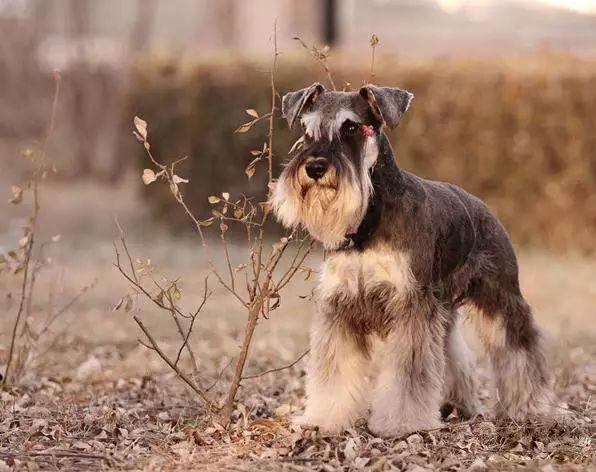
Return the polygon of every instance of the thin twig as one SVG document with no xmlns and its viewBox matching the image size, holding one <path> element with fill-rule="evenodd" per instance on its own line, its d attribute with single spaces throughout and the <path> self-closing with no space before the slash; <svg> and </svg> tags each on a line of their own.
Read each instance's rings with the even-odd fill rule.
<svg viewBox="0 0 596 472">
<path fill-rule="evenodd" d="M 193 365 L 193 369 L 196 377 L 198 377 L 198 365 L 194 353 L 190 347 L 188 341 L 193 330 L 195 321 L 198 315 L 201 311 L 206 303 L 209 296 L 210 296 L 210 292 L 208 292 L 208 276 L 206 276 L 204 280 L 204 289 L 203 298 L 199 306 L 192 316 L 187 332 L 183 339 L 183 344 L 181 345 L 177 354 L 175 363 L 177 366 L 183 349 L 186 347 L 190 357 Z"/>
<path fill-rule="evenodd" d="M 277 24 L 275 21 L 273 31 L 274 55 L 270 75 L 271 101 L 271 109 L 269 118 L 268 141 L 267 157 L 268 165 L 268 198 L 271 194 L 271 183 L 273 180 L 273 173 L 272 171 L 273 167 L 272 163 L 273 159 L 273 140 L 274 120 L 274 116 L 276 108 L 276 96 L 275 77 L 277 66 L 277 59 L 278 55 L 277 44 Z"/>
<path fill-rule="evenodd" d="M 115 244 L 116 261 L 115 266 L 119 271 L 133 286 L 137 290 L 142 293 L 160 308 L 170 312 L 172 318 L 177 326 L 178 332 L 182 340 L 182 344 L 174 363 L 177 368 L 179 362 L 182 350 L 186 348 L 193 368 L 193 372 L 197 381 L 199 376 L 198 365 L 195 354 L 189 344 L 188 341 L 193 329 L 195 320 L 205 304 L 209 295 L 207 284 L 207 276 L 205 279 L 205 287 L 203 300 L 195 313 L 190 315 L 191 321 L 188 331 L 185 333 L 178 316 L 186 317 L 176 305 L 171 295 L 165 290 L 154 280 L 153 281 L 163 294 L 165 292 L 169 305 L 169 307 L 155 297 L 153 297 L 141 283 L 135 272 L 131 254 L 128 248 L 124 232 L 118 224 L 121 236 L 121 241 L 131 267 L 132 277 L 125 271 L 120 262 L 120 252 Z"/>
<path fill-rule="evenodd" d="M 302 266 L 305 260 L 312 251 L 315 245 L 315 241 L 311 240 L 309 245 L 307 249 L 300 259 L 298 263 L 293 262 L 288 270 L 280 279 L 280 280 L 273 290 L 276 292 L 278 292 L 284 288 L 292 279 L 296 273 Z M 296 254 L 300 253 L 298 250 Z"/>
<path fill-rule="evenodd" d="M 83 286 L 76 295 L 73 296 L 70 300 L 54 313 L 47 319 L 45 324 L 38 334 L 38 336 L 42 336 L 51 326 L 57 319 L 73 307 L 76 303 L 89 289 L 94 288 L 92 287 L 96 284 L 92 284 Z"/>
<path fill-rule="evenodd" d="M 205 389 L 205 392 L 208 392 L 216 386 L 219 382 L 220 381 L 223 374 L 232 363 L 234 358 L 230 358 L 228 362 L 226 364 L 220 371 L 217 376 L 215 380 L 209 387 Z"/>
<path fill-rule="evenodd" d="M 22 283 L 19 306 L 16 318 L 13 327 L 6 368 L 0 385 L 3 389 L 6 385 L 13 359 L 17 335 L 18 326 L 19 326 L 24 309 L 28 278 L 29 265 L 34 237 L 33 233 L 32 233 L 26 247 L 26 256 Z"/>
<path fill-rule="evenodd" d="M 379 40 L 377 35 L 376 34 L 372 34 L 370 39 L 370 43 L 372 51 L 371 52 L 371 61 L 369 77 L 367 82 L 369 83 L 373 81 L 374 75 L 375 54 L 376 48 L 379 43 Z"/>
<path fill-rule="evenodd" d="M 186 374 L 177 367 L 174 363 L 162 350 L 149 331 L 138 317 L 136 314 L 133 318 L 145 335 L 150 343 L 153 349 L 184 382 L 196 393 L 197 393 L 211 411 L 218 410 L 220 409 L 213 404 L 212 400 L 203 392 L 201 388 L 196 385 Z"/>
<path fill-rule="evenodd" d="M 231 289 L 235 292 L 235 278 L 229 253 L 227 241 L 225 237 L 225 233 L 222 229 L 221 238 L 224 249 L 225 256 L 230 280 Z"/>
<path fill-rule="evenodd" d="M 309 349 L 305 351 L 291 363 L 277 368 L 273 368 L 259 373 L 245 376 L 242 377 L 242 380 L 253 379 L 272 373 L 281 371 L 289 369 L 295 365 L 303 359 L 310 351 Z"/>
<path fill-rule="evenodd" d="M 248 306 L 248 302 L 246 302 L 238 292 L 230 287 L 221 276 L 214 268 L 212 264 L 213 263 L 210 263 L 212 272 L 213 272 L 217 279 L 220 284 L 221 285 L 240 302 L 243 307 L 247 307 Z"/>
<path fill-rule="evenodd" d="M 60 82 L 61 78 L 59 74 L 54 74 L 55 85 L 53 98 L 50 115 L 50 119 L 44 141 L 41 150 L 41 156 L 37 169 L 34 171 L 32 179 L 33 183 L 33 205 L 32 214 L 30 218 L 30 229 L 27 244 L 25 248 L 25 256 L 23 276 L 23 280 L 21 286 L 19 305 L 12 332 L 7 362 L 4 375 L 0 381 L 0 388 L 5 388 L 9 375 L 15 349 L 17 333 L 28 297 L 33 293 L 34 285 L 34 279 L 32 282 L 28 293 L 27 286 L 29 279 L 29 267 L 33 250 L 37 226 L 37 222 L 40 209 L 39 181 L 42 177 L 48 145 L 53 132 L 60 88 Z"/>
<path fill-rule="evenodd" d="M 333 90 L 337 90 L 336 85 L 334 81 L 330 70 L 326 63 L 327 55 L 314 46 L 310 47 L 306 44 L 302 38 L 298 36 L 292 38 L 299 42 L 320 65 L 326 73 L 328 80 Z"/>
<path fill-rule="evenodd" d="M 185 318 L 188 318 L 188 316 L 182 313 L 176 305 L 169 307 L 152 295 L 136 278 L 136 274 L 134 274 L 135 279 L 129 275 L 124 269 L 121 264 L 120 259 L 120 253 L 116 245 L 114 244 L 116 258 L 116 262 L 113 264 L 118 270 L 131 284 L 134 288 L 142 293 L 156 305 L 162 309 L 170 312 L 174 310 L 176 314 Z M 153 282 L 159 287 L 159 286 L 154 280 Z"/>
<path fill-rule="evenodd" d="M 65 457 L 73 458 L 86 459 L 103 460 L 108 462 L 111 460 L 107 456 L 98 454 L 82 453 L 71 451 L 52 450 L 47 452 L 39 452 L 27 451 L 12 453 L 14 452 L 0 452 L 0 457 L 10 458 L 12 459 L 20 457 L 46 457 L 67 458 Z"/>
<path fill-rule="evenodd" d="M 201 240 L 203 247 L 207 247 L 206 239 L 205 239 L 201 223 L 195 216 L 187 205 L 181 193 L 178 188 L 178 186 L 174 181 L 174 173 L 173 171 L 175 164 L 180 161 L 176 161 L 168 167 L 157 160 L 153 155 L 150 149 L 150 145 L 148 139 L 145 137 L 143 142 L 147 155 L 152 163 L 162 171 L 169 184 L 175 199 L 183 208 L 187 215 L 193 222 Z M 172 190 L 176 188 L 176 191 Z"/>
<path fill-rule="evenodd" d="M 140 283 L 139 282 L 134 265 L 127 243 L 124 232 L 117 218 L 114 218 L 115 223 L 119 231 L 121 243 L 125 251 L 129 264 L 132 276 L 136 284 Z"/>
</svg>

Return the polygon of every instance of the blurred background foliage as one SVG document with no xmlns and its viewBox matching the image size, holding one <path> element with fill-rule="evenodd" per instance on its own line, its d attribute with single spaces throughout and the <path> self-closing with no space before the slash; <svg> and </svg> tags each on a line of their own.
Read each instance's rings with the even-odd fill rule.
<svg viewBox="0 0 596 472">
<path fill-rule="evenodd" d="M 251 120 L 244 109 L 254 108 L 262 115 L 270 109 L 269 76 L 272 56 L 271 31 L 275 21 L 280 54 L 276 80 L 279 95 L 319 80 L 328 86 L 326 74 L 293 37 L 300 34 L 309 45 L 331 45 L 329 64 L 338 87 L 358 88 L 369 77 L 371 32 L 378 34 L 374 82 L 407 88 L 417 95 L 413 106 L 399 129 L 390 134 L 401 166 L 424 177 L 451 181 L 486 200 L 502 219 L 517 244 L 557 251 L 596 252 L 596 164 L 594 127 L 596 111 L 596 1 L 520 0 L 364 0 L 259 0 L 244 2 L 237 0 L 141 0 L 122 2 L 118 0 L 0 0 L 0 153 L 6 157 L 1 183 L 9 190 L 27 168 L 15 157 L 24 146 L 36 148 L 43 138 L 52 93 L 54 69 L 63 77 L 54 135 L 49 151 L 58 170 L 49 182 L 72 190 L 72 183 L 102 195 L 114 195 L 131 174 L 156 221 L 173 223 L 174 234 L 188 227 L 184 216 L 157 187 L 146 192 L 138 175 L 145 165 L 141 151 L 131 134 L 134 114 L 148 120 L 153 149 L 160 159 L 169 160 L 189 156 L 179 171 L 191 180 L 185 187 L 189 202 L 199 214 L 209 215 L 207 196 L 217 192 L 256 194 L 264 174 L 261 162 L 249 183 L 244 170 L 267 133 L 263 122 L 244 134 L 233 134 L 239 125 Z M 281 164 L 298 132 L 290 133 L 285 122 L 277 116 L 274 147 L 277 162 Z M 0 206 L 9 216 L 0 223 L 0 251 L 13 237 L 17 212 L 8 205 Z M 121 205 L 139 205 L 131 200 Z"/>
<path fill-rule="evenodd" d="M 513 60 L 446 60 L 393 62 L 380 64 L 373 80 L 379 84 L 400 86 L 413 92 L 416 97 L 406 119 L 396 131 L 389 133 L 400 165 L 405 169 L 427 178 L 453 182 L 484 199 L 499 215 L 517 243 L 557 250 L 578 249 L 589 253 L 596 249 L 596 137 L 593 131 L 596 120 L 596 63 L 567 56 L 545 55 Z M 206 211 L 208 196 L 223 189 L 236 194 L 260 188 L 258 172 L 249 186 L 243 170 L 253 158 L 249 151 L 261 148 L 264 125 L 246 133 L 234 135 L 234 129 L 251 118 L 243 110 L 253 108 L 263 115 L 269 109 L 270 96 L 265 65 L 246 62 L 189 64 L 163 58 L 156 60 L 144 60 L 135 70 L 135 86 L 126 115 L 138 114 L 149 122 L 154 153 L 170 160 L 189 154 L 183 173 L 191 179 L 186 191 L 196 209 Z M 276 80 L 279 93 L 303 87 L 317 80 L 325 83 L 326 76 L 312 63 L 289 60 L 280 64 Z M 157 215 L 182 225 L 185 216 L 176 211 L 166 190 L 160 194 L 152 189 L 148 192 Z M 368 64 L 363 62 L 360 67 L 332 67 L 335 82 L 356 88 L 369 76 Z M 290 133 L 287 124 L 279 119 L 274 149 L 280 164 L 299 132 Z M 143 153 L 138 151 L 137 160 L 140 169 L 145 163 Z"/>
</svg>

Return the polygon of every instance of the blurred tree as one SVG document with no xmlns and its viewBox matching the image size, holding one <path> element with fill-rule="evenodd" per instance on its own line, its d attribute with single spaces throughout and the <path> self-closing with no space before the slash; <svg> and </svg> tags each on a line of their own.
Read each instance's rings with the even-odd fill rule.
<svg viewBox="0 0 596 472">
<path fill-rule="evenodd" d="M 70 79 L 70 91 L 72 95 L 71 110 L 71 123 L 78 132 L 73 133 L 74 146 L 75 170 L 76 176 L 89 175 L 92 171 L 92 154 L 97 135 L 89 122 L 91 110 L 89 110 L 91 89 L 90 84 L 90 73 L 86 58 L 86 48 L 89 31 L 89 6 L 87 0 L 70 0 L 69 6 L 70 10 L 70 19 L 69 26 L 71 40 L 75 50 L 75 57 L 68 75 Z"/>
<path fill-rule="evenodd" d="M 137 0 L 136 5 L 136 17 L 133 24 L 130 45 L 130 51 L 134 53 L 139 53 L 148 46 L 152 30 L 153 19 L 156 11 L 156 0 Z"/>
<path fill-rule="evenodd" d="M 48 19 L 54 6 L 52 2 L 36 2 L 30 11 L 25 8 L 27 5 L 21 2 L 0 2 L 0 29 L 2 40 L 0 44 L 0 110 L 0 135 L 9 137 L 38 136 L 42 133 L 44 125 L 44 107 L 39 105 L 46 97 L 45 78 L 41 76 L 36 58 L 36 52 L 48 29 Z"/>
<path fill-rule="evenodd" d="M 337 40 L 337 4 L 336 0 L 325 0 L 322 2 L 323 12 L 322 16 L 323 22 L 323 29 L 322 34 L 323 40 L 325 44 L 330 46 L 335 44 Z"/>
<path fill-rule="evenodd" d="M 219 0 L 213 3 L 215 10 L 215 17 L 216 27 L 220 43 L 224 49 L 233 50 L 237 48 L 236 33 L 236 26 L 235 22 L 237 7 L 236 0 Z"/>
</svg>

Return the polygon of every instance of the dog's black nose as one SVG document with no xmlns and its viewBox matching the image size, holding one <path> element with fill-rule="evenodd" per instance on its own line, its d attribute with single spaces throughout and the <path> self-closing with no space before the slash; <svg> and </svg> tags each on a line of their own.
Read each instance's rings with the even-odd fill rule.
<svg viewBox="0 0 596 472">
<path fill-rule="evenodd" d="M 306 163 L 305 168 L 306 173 L 311 179 L 317 180 L 321 178 L 325 173 L 328 167 L 328 162 L 326 158 L 316 158 Z"/>
</svg>

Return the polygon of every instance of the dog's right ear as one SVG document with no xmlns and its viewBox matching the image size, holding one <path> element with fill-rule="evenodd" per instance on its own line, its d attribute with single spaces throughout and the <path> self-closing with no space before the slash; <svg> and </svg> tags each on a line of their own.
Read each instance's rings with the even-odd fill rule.
<svg viewBox="0 0 596 472">
<path fill-rule="evenodd" d="M 324 86 L 319 83 L 313 83 L 311 86 L 303 89 L 285 94 L 282 99 L 282 115 L 288 122 L 291 129 L 296 121 L 306 106 L 310 105 L 315 102 L 318 96 L 325 92 Z"/>
</svg>

